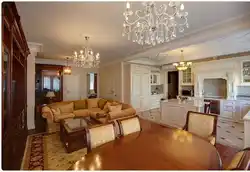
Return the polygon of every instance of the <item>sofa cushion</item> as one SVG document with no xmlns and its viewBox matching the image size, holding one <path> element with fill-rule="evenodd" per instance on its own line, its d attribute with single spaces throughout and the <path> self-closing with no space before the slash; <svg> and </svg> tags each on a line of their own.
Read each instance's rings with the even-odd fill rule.
<svg viewBox="0 0 250 172">
<path fill-rule="evenodd" d="M 72 113 L 74 109 L 74 103 L 72 102 L 70 103 L 65 105 L 61 105 L 57 107 L 60 109 L 61 113 Z"/>
<path fill-rule="evenodd" d="M 76 117 L 82 117 L 80 116 L 85 117 L 90 115 L 90 111 L 87 109 L 81 109 L 77 110 L 74 110 L 73 113 L 74 113 Z"/>
<path fill-rule="evenodd" d="M 84 100 L 80 100 L 74 101 L 74 110 L 83 109 L 87 109 L 87 104 L 85 98 Z"/>
<path fill-rule="evenodd" d="M 122 105 L 121 104 L 115 105 L 111 105 L 113 104 L 109 105 L 108 106 L 109 112 L 120 112 L 122 108 Z"/>
<path fill-rule="evenodd" d="M 101 109 L 103 109 L 105 105 L 107 102 L 108 101 L 104 99 L 100 99 L 98 102 L 98 107 Z"/>
<path fill-rule="evenodd" d="M 96 114 L 105 114 L 106 112 L 98 108 L 92 108 L 94 109 L 89 109 L 90 111 L 90 116 L 94 118 L 98 118 L 96 116 Z M 98 109 L 99 109 L 99 110 L 98 111 Z"/>
<path fill-rule="evenodd" d="M 76 116 L 72 113 L 61 113 L 60 115 L 56 115 L 54 116 L 55 122 L 58 122 L 63 119 L 72 118 Z"/>
<path fill-rule="evenodd" d="M 98 104 L 99 98 L 95 98 L 91 99 L 87 99 L 87 103 L 88 109 L 94 108 L 98 108 Z"/>
</svg>

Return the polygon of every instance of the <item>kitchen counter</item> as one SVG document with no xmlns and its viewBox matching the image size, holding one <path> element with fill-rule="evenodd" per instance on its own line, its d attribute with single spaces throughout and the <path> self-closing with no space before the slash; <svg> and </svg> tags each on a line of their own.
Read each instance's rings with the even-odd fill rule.
<svg viewBox="0 0 250 172">
<path fill-rule="evenodd" d="M 182 101 L 177 99 L 167 99 L 161 102 L 164 103 L 169 103 L 179 105 L 189 106 L 200 107 L 204 107 L 204 103 L 203 100 L 186 100 Z"/>
<path fill-rule="evenodd" d="M 250 122 L 250 109 L 247 114 L 244 116 L 243 120 L 249 120 Z"/>
<path fill-rule="evenodd" d="M 250 147 L 250 136 L 249 138 L 250 134 L 250 109 L 246 115 L 245 115 L 243 119 L 244 121 L 244 148 L 249 147 Z"/>
<path fill-rule="evenodd" d="M 189 100 L 183 101 L 176 99 L 170 99 L 162 101 L 161 102 L 160 110 L 161 112 L 161 120 L 162 120 L 164 124 L 174 127 L 181 128 L 185 126 L 187 113 L 188 111 L 192 111 L 203 112 L 204 110 L 204 105 L 203 101 L 199 101 Z"/>
</svg>

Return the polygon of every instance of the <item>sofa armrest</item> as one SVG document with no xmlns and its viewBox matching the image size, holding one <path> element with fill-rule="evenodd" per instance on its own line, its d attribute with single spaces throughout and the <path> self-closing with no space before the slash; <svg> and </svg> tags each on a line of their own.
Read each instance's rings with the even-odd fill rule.
<svg viewBox="0 0 250 172">
<path fill-rule="evenodd" d="M 42 109 L 42 117 L 47 119 L 49 121 L 54 121 L 54 118 L 53 113 L 49 107 L 48 106 L 44 106 Z"/>
<path fill-rule="evenodd" d="M 136 110 L 133 108 L 129 108 L 127 109 L 121 110 L 121 112 L 109 112 L 108 115 L 108 119 L 111 120 L 124 117 L 129 116 L 135 115 L 136 114 Z"/>
</svg>

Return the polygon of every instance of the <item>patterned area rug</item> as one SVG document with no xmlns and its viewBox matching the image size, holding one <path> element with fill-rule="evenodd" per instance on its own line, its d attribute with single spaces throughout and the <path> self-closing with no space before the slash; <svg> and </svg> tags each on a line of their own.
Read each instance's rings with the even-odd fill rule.
<svg viewBox="0 0 250 172">
<path fill-rule="evenodd" d="M 32 135 L 28 136 L 26 146 L 25 152 L 21 168 L 21 170 L 67 170 L 73 164 L 88 152 L 86 148 L 70 153 L 67 153 L 63 146 L 62 142 L 61 144 L 59 133 L 54 133 L 50 134 L 42 133 L 43 134 Z"/>
</svg>

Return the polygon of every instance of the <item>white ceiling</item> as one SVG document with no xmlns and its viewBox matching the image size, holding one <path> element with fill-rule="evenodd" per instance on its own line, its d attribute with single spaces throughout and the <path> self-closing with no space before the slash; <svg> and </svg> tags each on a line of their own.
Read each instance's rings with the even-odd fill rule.
<svg viewBox="0 0 250 172">
<path fill-rule="evenodd" d="M 78 50 L 83 46 L 84 42 L 82 35 L 86 35 L 90 36 L 90 44 L 94 51 L 101 53 L 101 62 L 108 62 L 127 57 L 134 53 L 142 51 L 144 47 L 132 42 L 121 36 L 122 31 L 123 13 L 125 5 L 125 2 L 16 2 L 26 37 L 29 42 L 34 42 L 43 44 L 44 58 L 63 58 L 66 56 L 70 56 L 74 50 Z M 249 13 L 250 6 L 250 2 L 184 2 L 185 10 L 190 14 L 188 16 L 190 28 L 185 31 L 183 35 L 178 33 L 177 37 L 184 36 L 225 21 Z M 132 9 L 140 7 L 140 3 L 132 3 Z M 170 55 L 177 55 L 178 53 L 174 52 L 166 52 Z M 186 55 L 188 55 L 188 50 L 184 50 Z M 171 42 L 163 45 L 171 45 Z"/>
</svg>

